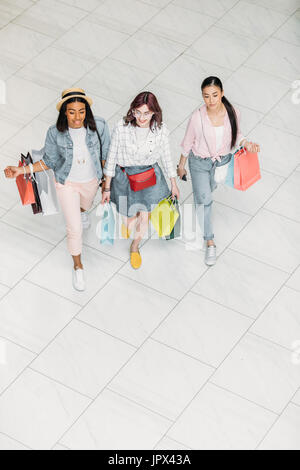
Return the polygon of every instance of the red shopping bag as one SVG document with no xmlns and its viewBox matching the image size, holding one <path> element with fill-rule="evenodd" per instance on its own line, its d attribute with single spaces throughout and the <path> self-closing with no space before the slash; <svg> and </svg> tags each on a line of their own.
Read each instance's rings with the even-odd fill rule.
<svg viewBox="0 0 300 470">
<path fill-rule="evenodd" d="M 33 185 L 31 181 L 27 175 L 24 179 L 24 175 L 21 175 L 16 178 L 16 182 L 19 192 L 21 200 L 23 205 L 28 205 L 37 203 L 36 202 L 36 201 L 34 193 Z M 21 161 L 19 163 L 19 167 L 20 167 L 24 166 L 23 165 Z"/>
<path fill-rule="evenodd" d="M 252 153 L 248 151 L 244 148 L 243 148 L 234 155 L 234 188 L 240 190 L 244 191 L 246 190 L 260 179 L 261 179 L 261 175 L 260 170 L 258 157 L 257 153 Z"/>
</svg>

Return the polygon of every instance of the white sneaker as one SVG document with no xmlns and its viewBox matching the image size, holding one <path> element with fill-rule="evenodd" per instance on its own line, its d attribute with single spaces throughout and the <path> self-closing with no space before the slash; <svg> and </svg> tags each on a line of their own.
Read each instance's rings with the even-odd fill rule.
<svg viewBox="0 0 300 470">
<path fill-rule="evenodd" d="M 217 257 L 216 254 L 216 245 L 206 246 L 205 262 L 208 266 L 212 266 L 216 264 Z"/>
<path fill-rule="evenodd" d="M 73 267 L 73 286 L 75 290 L 80 291 L 80 292 L 85 291 L 86 287 L 84 272 L 84 270 L 79 268 L 75 270 Z"/>
<path fill-rule="evenodd" d="M 88 212 L 81 212 L 82 224 L 83 230 L 87 230 L 89 229 L 91 224 L 90 221 L 89 215 Z"/>
</svg>

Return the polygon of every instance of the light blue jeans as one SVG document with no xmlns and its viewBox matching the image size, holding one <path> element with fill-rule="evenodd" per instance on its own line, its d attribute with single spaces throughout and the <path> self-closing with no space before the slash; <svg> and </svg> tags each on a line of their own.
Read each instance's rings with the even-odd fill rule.
<svg viewBox="0 0 300 470">
<path fill-rule="evenodd" d="M 195 156 L 192 151 L 190 152 L 188 162 L 189 160 L 189 169 L 191 174 L 193 191 L 194 197 L 194 201 L 199 222 L 204 234 L 204 240 L 213 240 L 214 236 L 212 224 L 212 205 L 213 201 L 212 196 L 212 192 L 216 189 L 217 185 L 214 178 L 215 172 L 215 168 L 218 166 L 222 166 L 231 160 L 232 154 L 229 154 L 221 157 L 221 162 L 215 161 L 214 163 L 211 158 L 203 158 Z M 204 211 L 204 217 L 202 216 Z"/>
</svg>

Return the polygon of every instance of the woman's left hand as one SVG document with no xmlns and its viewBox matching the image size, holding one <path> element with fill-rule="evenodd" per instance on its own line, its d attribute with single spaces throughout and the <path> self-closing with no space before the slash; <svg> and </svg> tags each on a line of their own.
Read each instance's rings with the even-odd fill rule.
<svg viewBox="0 0 300 470">
<path fill-rule="evenodd" d="M 180 195 L 179 190 L 177 186 L 178 185 L 172 185 L 172 189 L 171 187 L 172 193 L 172 199 L 174 200 L 176 196 L 177 200 L 179 200 Z"/>
<path fill-rule="evenodd" d="M 247 141 L 246 141 L 244 145 L 244 146 L 248 152 L 255 153 L 260 152 L 260 148 L 259 144 L 253 142 Z"/>
</svg>

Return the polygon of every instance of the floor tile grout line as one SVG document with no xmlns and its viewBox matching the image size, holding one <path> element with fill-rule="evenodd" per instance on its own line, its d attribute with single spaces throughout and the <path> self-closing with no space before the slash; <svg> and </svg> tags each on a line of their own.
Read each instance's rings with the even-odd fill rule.
<svg viewBox="0 0 300 470">
<path fill-rule="evenodd" d="M 80 304 L 73 300 L 47 288 L 47 287 L 40 285 L 33 281 L 25 278 L 24 277 L 23 281 L 32 285 L 51 294 L 60 298 L 65 301 L 70 303 L 79 308 L 82 308 L 82 304 Z"/>
<path fill-rule="evenodd" d="M 84 79 L 84 77 L 90 73 L 107 58 L 112 58 L 111 55 L 127 41 L 139 31 L 143 29 L 140 26 L 133 34 L 128 37 L 108 54 L 100 60 L 96 62 L 94 66 L 86 73 L 80 78 L 77 81 Z M 36 119 L 40 117 L 48 108 L 51 104 L 51 103 L 45 107 L 39 114 L 34 117 L 21 128 L 12 136 L 6 141 L 1 144 L 0 150 L 13 138 L 17 136 L 20 132 L 22 130 L 30 124 Z M 95 11 L 98 9 L 98 5 L 92 12 L 87 13 L 87 15 L 80 20 L 61 35 L 57 37 L 54 41 L 45 48 L 45 51 L 49 47 L 54 47 L 55 42 L 66 34 L 73 28 L 83 21 Z M 43 50 L 29 61 L 26 65 L 39 56 L 44 50 Z M 19 71 L 26 66 L 22 66 L 11 76 L 15 76 Z M 56 103 L 56 100 L 52 102 L 54 107 Z M 27 81 L 34 83 L 31 79 Z M 61 48 L 57 47 L 57 49 L 64 50 Z M 161 12 L 157 12 L 158 15 Z M 124 106 L 120 106 L 120 110 L 121 108 Z M 37 32 L 34 29 L 33 31 Z M 156 16 L 155 14 L 153 18 Z"/>
<path fill-rule="evenodd" d="M 263 264 L 269 267 L 277 270 L 281 272 L 282 273 L 289 275 L 291 273 L 288 271 L 286 271 L 279 267 L 268 263 L 246 253 L 235 248 L 233 248 L 229 246 L 228 248 L 232 251 L 239 254 L 244 256 L 248 258 L 261 264 Z"/>
<path fill-rule="evenodd" d="M 38 355 L 38 353 L 28 348 L 28 347 L 16 342 L 17 341 L 13 340 L 10 338 L 3 336 L 2 332 L 0 335 L 0 343 L 1 343 L 3 339 L 4 341 L 14 345 L 21 349 L 28 352 L 37 357 Z"/>
<path fill-rule="evenodd" d="M 230 350 L 223 360 L 212 374 L 208 379 L 203 385 L 197 393 L 181 412 L 177 419 L 178 420 L 184 413 L 208 383 L 212 383 L 212 380 L 215 375 L 232 353 L 235 348 L 240 344 L 249 332 L 255 322 L 254 321 L 240 338 L 238 342 Z M 257 319 L 260 318 L 263 313 L 268 306 L 269 305 L 280 290 L 279 288 L 276 293 L 265 306 L 261 313 L 258 317 Z M 175 424 L 176 424 L 177 420 L 174 425 L 171 426 L 167 431 L 163 437 L 167 436 L 167 435 Z M 192 290 L 194 286 L 190 289 L 190 291 Z"/>
<path fill-rule="evenodd" d="M 152 450 L 156 450 L 157 446 L 159 446 L 160 442 L 162 442 L 165 438 L 174 442 L 186 448 L 188 449 L 186 450 L 196 450 L 186 444 L 183 443 L 172 437 L 168 436 L 164 437 L 160 439 L 160 441 L 154 446 Z"/>
<path fill-rule="evenodd" d="M 105 330 L 99 328 L 92 324 L 87 321 L 81 319 L 76 316 L 72 319 L 75 321 L 97 331 L 98 332 L 106 335 L 120 342 L 121 342 L 130 347 L 136 349 L 139 347 L 135 345 L 131 343 L 130 343 L 122 338 L 115 335 Z"/>
<path fill-rule="evenodd" d="M 188 6 L 177 5 L 173 0 L 171 0 L 170 5 L 173 5 L 179 7 L 179 8 L 187 10 L 193 13 L 197 13 L 201 15 L 206 16 L 218 21 L 218 20 L 226 14 L 227 10 L 218 17 L 202 11 L 200 11 L 194 8 L 194 10 L 192 7 Z M 233 8 L 238 4 L 240 0 L 236 0 L 236 4 L 229 8 Z"/>
<path fill-rule="evenodd" d="M 171 345 L 167 343 L 152 336 L 147 340 L 161 345 L 168 349 L 176 352 L 187 357 L 192 360 L 197 362 L 206 367 L 216 370 L 217 367 L 214 365 L 206 362 L 201 359 Z"/>
<path fill-rule="evenodd" d="M 46 253 L 27 271 L 26 272 L 16 283 L 11 286 L 9 286 L 10 291 L 5 294 L 3 298 L 2 296 L 2 299 L 8 295 L 11 290 L 18 286 L 23 280 L 26 281 L 26 277 L 41 263 L 45 260 L 46 257 L 56 249 L 59 244 L 59 243 L 56 245 L 51 245 L 50 250 Z"/>
<path fill-rule="evenodd" d="M 229 246 L 228 248 L 227 246 L 227 250 L 232 251 L 238 254 L 242 257 L 256 261 L 257 264 L 262 265 L 268 266 L 269 268 L 273 268 L 272 269 L 282 273 L 283 274 L 290 275 L 290 272 L 283 270 L 280 268 L 274 266 L 250 256 L 247 254 L 243 252 L 239 252 L 239 251 L 234 249 Z M 239 313 L 241 313 L 240 311 Z M 252 318 L 251 316 L 250 318 Z"/>
<path fill-rule="evenodd" d="M 150 339 L 152 334 L 157 330 L 164 321 L 168 318 L 179 303 L 178 299 L 176 303 L 174 306 L 170 311 L 161 321 L 157 326 L 148 336 L 141 344 L 138 348 L 133 354 L 123 365 L 115 375 L 106 385 L 99 393 L 97 397 L 95 399 L 86 409 L 76 420 L 64 433 L 63 436 L 56 442 L 59 442 L 70 430 L 84 414 L 88 409 L 94 402 L 102 393 L 108 387 L 127 365 L 138 353 L 142 348 L 146 342 Z M 150 240 L 146 240 L 145 245 L 148 241 Z"/>
<path fill-rule="evenodd" d="M 274 422 L 270 427 L 263 437 L 259 442 L 256 447 L 255 450 L 258 450 L 261 445 L 265 440 L 275 426 L 279 421 L 288 407 L 292 402 L 292 401 L 298 392 L 298 389 L 294 394 L 290 401 L 288 402 L 279 415 Z"/>
<path fill-rule="evenodd" d="M 275 416 L 273 417 L 278 417 L 279 415 L 280 414 L 271 409 L 266 407 L 265 406 L 247 398 L 234 391 L 230 390 L 230 389 L 216 383 L 212 381 L 208 382 L 215 387 L 232 395 L 241 399 L 241 400 L 246 401 L 256 406 L 261 409 L 273 414 Z"/>
<path fill-rule="evenodd" d="M 300 220 L 297 220 L 287 216 L 284 214 L 277 212 L 274 211 L 268 208 L 264 208 L 264 210 L 269 212 L 273 214 L 281 217 L 286 219 L 291 222 L 293 222 L 297 224 L 300 224 Z M 278 191 L 275 191 L 275 193 L 273 193 L 272 198 L 276 193 Z M 287 181 L 286 179 L 285 184 Z"/>
<path fill-rule="evenodd" d="M 66 6 L 67 6 L 71 7 L 70 6 L 75 9 L 75 8 L 79 10 L 89 14 L 94 12 L 99 6 L 97 5 L 98 6 L 94 9 L 90 10 L 86 10 L 83 8 L 79 6 L 72 5 L 64 0 L 58 0 L 59 2 L 60 3 Z"/>
<path fill-rule="evenodd" d="M 169 315 L 163 320 L 164 322 L 166 319 L 167 317 L 168 319 L 168 317 L 171 313 L 170 311 Z M 124 365 L 120 370 L 118 373 L 126 366 Z M 137 352 L 138 352 L 140 348 L 135 352 L 134 356 Z M 123 267 L 119 268 L 122 269 L 122 268 Z M 157 327 L 158 328 L 160 325 Z M 206 270 L 205 272 L 207 272 Z M 61 331 L 63 331 L 62 329 Z M 147 341 L 146 339 L 145 341 Z M 49 344 L 51 344 L 50 342 Z M 147 241 L 148 241 L 148 240 L 147 239 Z M 115 272 L 115 274 L 116 274 L 116 273 Z M 204 274 L 205 274 L 205 273 L 204 272 Z M 202 276 L 201 275 L 201 277 L 202 277 Z M 198 281 L 197 280 L 197 282 L 198 282 Z M 100 288 L 100 290 L 101 290 L 101 289 Z M 91 299 L 90 298 L 90 300 L 91 300 Z M 181 300 L 182 300 L 182 299 L 181 298 Z M 89 302 L 88 301 L 88 303 L 89 303 Z M 174 308 L 175 308 L 175 307 L 174 306 Z M 154 329 L 154 331 L 155 331 L 155 330 Z M 153 335 L 153 332 L 152 333 Z M 246 334 L 246 333 L 245 332 L 245 334 Z M 147 339 L 148 339 L 148 338 L 147 337 Z M 143 344 L 144 344 L 144 343 L 143 342 Z M 213 373 L 213 375 L 214 375 L 214 374 Z M 92 401 L 92 403 L 93 403 L 93 402 Z M 72 427 L 72 426 L 71 425 L 71 427 Z M 70 429 L 70 428 L 69 427 L 69 429 Z"/>
<path fill-rule="evenodd" d="M 195 295 L 208 301 L 234 313 L 246 319 L 251 320 L 254 322 L 256 321 L 256 318 L 241 312 L 237 310 L 219 302 L 207 296 L 206 296 L 202 293 L 196 292 L 198 291 L 192 290 L 194 291 L 190 291 L 190 293 Z"/>
<path fill-rule="evenodd" d="M 32 366 L 32 362 L 27 368 L 28 370 L 37 374 L 69 390 L 78 395 L 79 395 L 88 400 L 90 401 L 94 400 L 92 399 L 94 398 L 76 389 L 69 385 L 64 383 L 57 379 Z"/>
<path fill-rule="evenodd" d="M 170 299 L 171 300 L 175 301 L 176 303 L 180 301 L 180 299 L 173 297 L 165 293 L 142 282 L 132 278 L 131 277 L 127 275 L 122 273 L 118 273 L 119 275 L 131 281 L 136 283 L 141 286 L 151 290 L 151 291 L 155 292 L 160 295 Z M 125 263 L 128 264 L 128 262 Z"/>
<path fill-rule="evenodd" d="M 300 293 L 300 289 L 297 289 L 288 285 L 284 284 L 286 285 L 284 287 L 288 289 L 290 289 L 296 293 Z"/>
<path fill-rule="evenodd" d="M 265 117 L 264 115 L 264 120 L 261 124 L 265 126 L 289 135 L 290 135 L 299 139 L 300 138 L 300 134 L 297 134 L 290 130 L 286 128 L 277 127 L 274 125 L 267 123 L 269 122 L 263 122 L 266 120 L 269 113 L 269 111 Z M 277 106 L 286 96 L 287 98 L 291 90 L 289 89 L 276 105 Z M 272 111 L 274 108 L 275 107 L 272 107 Z M 266 171 L 268 170 L 263 170 Z M 270 111 L 271 113 L 271 110 Z"/>
<path fill-rule="evenodd" d="M 27 448 L 29 450 L 34 450 L 27 445 L 20 441 L 15 438 L 14 438 L 8 434 L 4 432 L 0 431 L 0 435 L 2 435 L 7 438 L 8 438 L 13 441 L 14 441 L 22 446 Z"/>
<path fill-rule="evenodd" d="M 183 44 L 179 43 L 177 43 L 185 47 L 185 50 L 181 53 L 180 53 L 172 60 L 168 63 L 168 65 L 152 78 L 152 80 L 146 84 L 144 88 L 147 87 L 153 83 L 161 73 L 162 73 L 170 66 L 192 46 L 196 41 L 202 37 L 204 33 L 202 33 L 191 44 L 187 46 Z M 122 44 L 131 39 L 137 32 L 142 31 L 147 32 L 145 33 L 154 35 L 153 34 L 143 30 L 143 27 L 141 27 L 131 36 Z M 152 19 L 159 14 L 164 10 L 166 9 L 168 5 L 172 3 L 170 1 L 170 3 L 166 5 L 162 8 L 160 12 L 159 11 L 156 16 L 155 14 Z M 107 57 L 114 58 L 110 56 L 112 55 L 114 51 L 107 55 L 109 56 Z M 206 32 L 216 23 L 213 23 L 208 29 Z M 121 62 L 127 64 L 125 65 L 129 65 L 129 64 L 118 59 Z M 169 41 L 173 42 L 175 42 L 169 39 L 168 39 Z M 182 121 L 183 122 L 184 122 L 186 118 Z M 155 36 L 160 36 L 159 34 Z M 148 69 L 147 72 L 149 72 Z"/>
<path fill-rule="evenodd" d="M 116 261 L 123 262 L 121 263 L 126 263 L 129 261 L 129 257 L 128 255 L 128 259 L 126 259 L 126 260 L 116 256 L 114 256 L 108 253 L 103 250 L 103 251 L 99 249 L 92 245 L 85 242 L 83 242 L 83 245 L 88 248 L 90 249 L 94 249 L 95 250 L 101 254 L 108 256 Z M 100 243 L 99 241 L 99 244 L 101 247 Z"/>
<path fill-rule="evenodd" d="M 46 48 L 41 51 L 35 56 L 30 59 L 26 64 L 21 67 L 8 78 L 18 76 L 17 73 L 26 66 L 43 53 L 47 49 L 54 46 L 55 43 L 72 29 L 83 21 L 98 8 L 98 4 L 91 12 L 87 12 L 87 14 L 76 23 L 67 30 L 62 33 L 62 34 L 57 36 Z M 1 148 L 5 145 L 13 138 L 17 136 L 20 132 L 22 130 L 33 122 L 33 121 L 41 116 L 43 112 L 45 112 L 51 104 L 50 102 L 39 114 L 35 116 L 21 128 L 12 136 L 6 141 L 1 144 Z M 98 61 L 97 64 L 98 66 L 104 58 Z M 57 100 L 52 102 L 53 106 L 55 106 Z M 32 80 L 26 80 L 32 83 L 35 82 Z M 79 80 L 83 78 L 87 74 L 84 74 Z M 36 30 L 29 28 L 32 31 L 37 32 Z M 95 66 L 90 71 L 94 70 Z M 42 86 L 46 89 L 47 87 Z M 27 8 L 30 9 L 31 7 Z"/>
<path fill-rule="evenodd" d="M 193 449 L 189 446 L 181 442 L 176 439 L 170 437 L 166 437 L 167 439 L 172 441 L 176 444 L 178 444 L 184 447 L 188 450 L 193 451 L 191 450 L 196 450 L 194 449 Z M 158 444 L 157 443 L 155 447 L 153 447 L 154 452 L 156 450 L 157 450 L 156 448 L 163 439 L 161 439 Z"/>
<path fill-rule="evenodd" d="M 174 422 L 174 420 L 144 405 L 125 395 L 113 389 L 114 388 L 107 387 L 106 390 L 113 394 L 118 396 L 129 402 L 134 404 L 138 407 L 146 410 L 170 422 Z"/>
<path fill-rule="evenodd" d="M 24 123 L 22 123 L 22 127 L 14 134 L 1 144 L 0 152 L 3 147 L 9 143 L 9 141 L 16 137 L 23 130 L 29 125 L 36 119 L 40 117 L 48 108 L 51 104 L 56 105 L 57 100 L 53 100 L 51 103 L 47 104 L 43 110 L 38 114 L 33 117 L 28 122 Z M 21 67 L 14 73 L 9 77 L 7 81 L 14 77 L 19 78 L 24 80 L 26 80 L 21 77 L 18 76 L 17 73 L 39 56 L 46 50 L 50 47 L 52 46 L 55 41 L 54 39 L 53 43 L 49 44 L 46 48 L 41 51 L 23 66 Z M 44 86 L 41 88 L 45 88 L 51 90 L 49 91 L 53 91 L 54 90 Z M 31 83 L 36 83 L 32 80 L 28 80 L 27 78 L 27 81 Z M 31 30 L 34 31 L 36 30 Z"/>
<path fill-rule="evenodd" d="M 261 45 L 265 43 L 269 38 L 273 36 L 273 34 L 277 33 L 279 29 L 281 29 L 286 23 L 294 14 L 295 12 L 291 14 L 281 13 L 281 17 L 282 16 L 284 16 L 287 18 L 270 34 L 266 35 L 265 40 L 263 37 L 262 39 L 262 43 Z M 258 4 L 254 5 L 265 10 L 271 10 L 277 12 L 275 13 L 280 13 L 276 10 L 272 9 L 272 7 L 268 7 L 261 5 Z M 222 24 L 222 28 L 226 31 L 233 32 L 229 28 L 223 25 Z M 248 0 L 243 0 L 244 2 L 253 7 L 253 3 L 246 1 Z M 246 34 L 245 33 L 245 37 L 251 38 L 252 40 L 253 36 L 249 34 L 250 35 Z M 236 3 L 234 7 L 237 5 Z"/>
<path fill-rule="evenodd" d="M 264 203 L 250 218 L 243 228 L 240 231 L 231 241 L 226 247 L 224 251 L 223 249 L 223 253 L 227 248 L 230 248 L 230 246 L 237 238 L 241 233 L 242 231 L 246 229 L 255 218 L 258 214 L 259 212 L 263 210 L 268 210 L 264 208 L 266 205 L 274 195 L 281 187 L 292 174 L 293 174 L 294 170 L 279 184 L 279 185 L 275 191 L 273 193 Z M 238 250 L 233 250 L 235 249 L 231 248 L 233 251 L 237 251 L 238 253 Z"/>
<path fill-rule="evenodd" d="M 250 330 L 248 334 L 257 338 L 264 340 L 269 343 L 282 349 L 286 352 L 291 354 L 293 353 L 293 349 L 289 348 L 288 347 L 273 340 L 268 337 L 261 334 L 256 333 Z M 278 296 L 278 293 L 277 294 Z"/>
<path fill-rule="evenodd" d="M 5 221 L 2 217 L 0 223 L 2 223 L 6 225 L 11 228 L 12 228 L 20 232 L 22 232 L 26 235 L 32 237 L 49 245 L 52 247 L 56 246 L 55 243 L 54 241 L 54 243 L 44 239 L 30 232 L 28 232 L 22 228 Z M 65 236 L 58 242 L 59 243 L 60 243 L 64 240 Z M 7 211 L 10 212 L 11 210 Z"/>
</svg>

